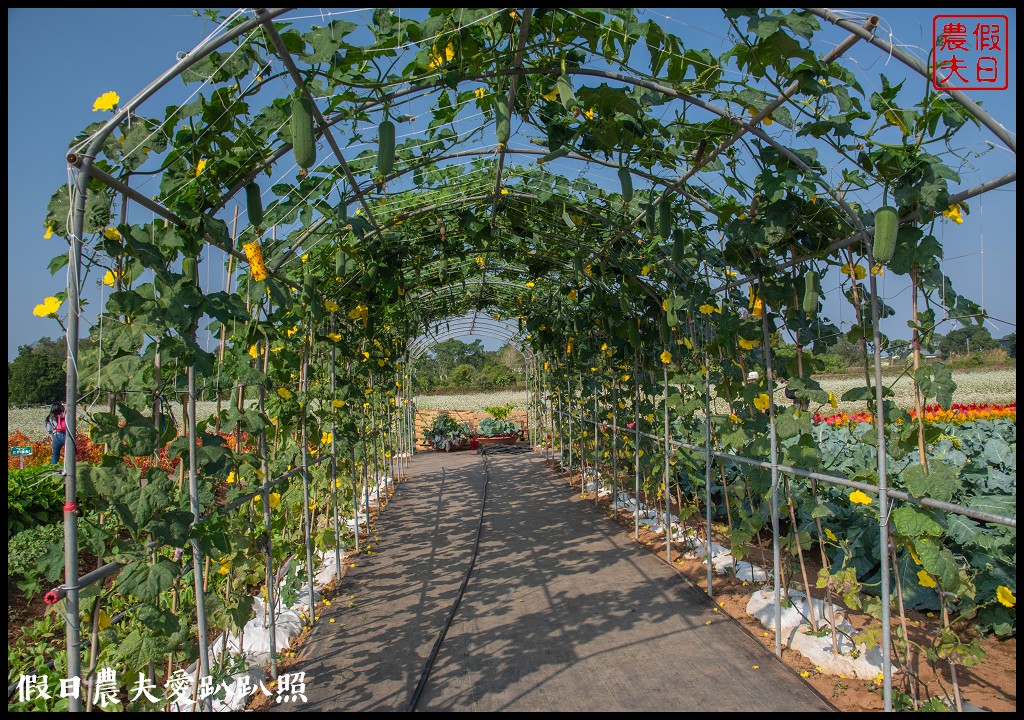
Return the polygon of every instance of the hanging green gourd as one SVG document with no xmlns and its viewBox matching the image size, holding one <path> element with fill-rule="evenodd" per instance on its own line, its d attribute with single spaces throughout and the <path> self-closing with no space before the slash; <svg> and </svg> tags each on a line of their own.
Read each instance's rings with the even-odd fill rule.
<svg viewBox="0 0 1024 720">
<path fill-rule="evenodd" d="M 678 266 L 682 264 L 685 254 L 685 247 L 686 237 L 684 231 L 680 228 L 676 228 L 672 233 L 672 261 L 674 265 Z"/>
<path fill-rule="evenodd" d="M 817 272 L 813 271 L 809 271 L 805 277 L 805 287 L 802 308 L 809 319 L 817 312 L 820 287 L 820 280 Z"/>
<path fill-rule="evenodd" d="M 872 250 L 873 262 L 885 265 L 891 260 L 894 254 L 899 224 L 898 212 L 896 208 L 887 205 L 878 209 L 875 214 L 874 238 Z"/>
<path fill-rule="evenodd" d="M 259 186 L 255 182 L 247 183 L 245 188 L 246 192 L 247 211 L 248 213 L 250 224 L 257 227 L 261 226 L 263 219 L 263 211 L 261 194 Z"/>
<path fill-rule="evenodd" d="M 668 201 L 663 201 L 658 207 L 659 211 L 658 224 L 659 235 L 663 238 L 667 239 L 671 233 L 672 225 L 672 219 L 671 206 Z"/>
<path fill-rule="evenodd" d="M 346 253 L 340 249 L 336 251 L 335 260 L 335 270 L 336 278 L 340 280 L 341 278 L 345 276 L 346 264 Z"/>
<path fill-rule="evenodd" d="M 666 316 L 666 320 L 669 327 L 672 328 L 676 327 L 678 323 L 678 317 L 675 308 L 674 298 L 670 297 L 665 299 Z"/>
<path fill-rule="evenodd" d="M 307 169 L 314 165 L 316 158 L 316 146 L 314 140 L 314 134 L 312 108 L 309 100 L 303 96 L 294 99 L 291 104 L 291 124 L 293 147 L 296 162 L 301 169 L 300 176 L 305 177 Z"/>
<path fill-rule="evenodd" d="M 549 152 L 537 160 L 538 164 L 542 164 L 568 155 L 571 149 L 567 146 L 564 146 L 556 150 Z"/>
<path fill-rule="evenodd" d="M 381 177 L 385 177 L 393 172 L 395 155 L 396 130 L 393 122 L 386 118 L 379 124 L 378 171 Z"/>
<path fill-rule="evenodd" d="M 622 191 L 622 196 L 625 203 L 631 202 L 633 195 L 633 190 L 632 175 L 629 169 L 625 167 L 620 167 L 618 171 L 618 175 Z"/>
<path fill-rule="evenodd" d="M 507 96 L 500 92 L 495 95 L 495 105 L 496 133 L 499 152 L 503 151 L 507 145 L 510 137 L 510 113 Z"/>
<path fill-rule="evenodd" d="M 638 323 L 638 320 L 629 320 L 627 323 L 629 339 L 630 344 L 634 347 L 638 349 L 641 345 Z"/>
<path fill-rule="evenodd" d="M 657 228 L 657 219 L 656 210 L 653 202 L 649 202 L 646 208 L 645 218 L 647 231 L 652 236 L 656 234 Z"/>
<path fill-rule="evenodd" d="M 182 274 L 190 283 L 195 284 L 198 282 L 198 262 L 196 258 L 187 256 L 182 259 Z"/>
</svg>

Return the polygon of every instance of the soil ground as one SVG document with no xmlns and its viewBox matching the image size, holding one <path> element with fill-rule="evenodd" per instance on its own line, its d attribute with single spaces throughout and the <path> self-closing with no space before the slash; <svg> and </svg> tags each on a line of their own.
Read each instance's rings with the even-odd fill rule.
<svg viewBox="0 0 1024 720">
<path fill-rule="evenodd" d="M 981 641 L 985 656 L 982 662 L 970 668 L 957 667 L 957 677 L 962 701 L 976 708 L 997 712 L 1013 712 L 1016 708 L 1016 637 L 1003 640 L 986 636 Z M 799 653 L 783 648 L 782 661 L 801 674 L 808 673 L 805 679 L 842 712 L 884 711 L 881 683 L 827 674 Z M 912 703 L 911 697 L 914 693 L 921 704 L 932 698 L 947 699 L 952 704 L 954 693 L 949 664 L 932 664 L 922 650 L 916 650 L 911 657 L 912 677 L 894 662 L 893 667 L 894 706 L 898 708 L 898 693 L 906 693 L 905 702 Z M 724 612 L 742 624 L 752 637 L 774 652 L 774 635 L 746 612 L 747 603 L 757 584 L 742 581 L 729 574 L 715 574 L 712 588 L 714 600 Z M 907 616 L 909 638 L 921 648 L 927 648 L 941 626 L 937 614 L 908 611 Z M 672 565 L 692 583 L 705 592 L 707 585 L 707 567 L 701 560 L 685 556 L 673 547 Z M 636 542 L 665 560 L 665 540 L 663 535 L 642 527 Z M 877 621 L 866 613 L 846 609 L 846 616 L 858 631 L 878 626 Z M 771 554 L 770 537 L 767 546 L 749 548 L 750 562 L 770 569 Z M 633 515 L 619 508 L 616 520 L 632 538 L 634 528 Z M 968 620 L 954 629 L 964 638 L 978 637 Z M 594 492 L 580 494 L 578 473 L 573 479 L 576 497 L 594 504 Z M 610 497 L 603 496 L 598 504 L 602 512 L 611 520 L 612 516 Z M 815 578 L 821 564 L 807 557 L 808 578 Z M 728 546 L 728 542 L 713 529 L 713 542 Z M 705 529 L 691 523 L 702 538 Z M 894 636 L 899 617 L 893 612 Z M 568 472 L 560 471 L 568 489 Z M 834 598 L 833 603 L 841 605 L 841 600 Z M 548 465 L 557 471 L 555 462 Z"/>
</svg>

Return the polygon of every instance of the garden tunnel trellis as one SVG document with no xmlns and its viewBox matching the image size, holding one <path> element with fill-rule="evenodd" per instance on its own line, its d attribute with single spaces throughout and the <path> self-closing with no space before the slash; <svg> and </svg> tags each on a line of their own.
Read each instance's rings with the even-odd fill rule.
<svg viewBox="0 0 1024 720">
<path fill-rule="evenodd" d="M 233 334 L 232 345 L 258 347 L 251 364 L 262 417 L 268 417 L 265 405 L 274 384 L 280 393 L 286 365 L 271 358 L 273 344 L 291 337 L 287 323 L 301 328 L 302 346 L 289 356 L 292 369 L 298 370 L 300 397 L 309 398 L 309 372 L 325 371 L 335 391 L 337 349 L 344 350 L 348 384 L 366 381 L 373 393 L 394 376 L 406 409 L 403 422 L 392 409 L 396 395 L 376 397 L 362 409 L 388 415 L 384 425 L 392 454 L 410 454 L 413 444 L 408 406 L 409 363 L 424 346 L 413 341 L 420 332 L 466 312 L 492 309 L 503 318 L 520 318 L 535 411 L 541 420 L 530 427 L 547 423 L 550 453 L 557 434 L 559 453 L 567 446 L 569 467 L 587 459 L 583 441 L 588 423 L 593 429 L 595 496 L 597 500 L 599 417 L 587 415 L 603 401 L 599 383 L 591 381 L 581 350 L 588 347 L 592 357 L 604 358 L 595 374 L 605 375 L 622 366 L 632 370 L 633 388 L 625 380 L 612 384 L 612 392 L 635 390 L 634 428 L 618 426 L 617 401 L 611 408 L 614 431 L 633 436 L 636 454 L 642 438 L 663 445 L 666 516 L 671 511 L 670 447 L 703 452 L 707 544 L 710 554 L 712 466 L 715 458 L 770 470 L 776 605 L 779 609 L 779 473 L 879 494 L 879 506 L 889 512 L 891 499 L 1015 527 L 1015 519 L 888 489 L 886 466 L 885 402 L 881 374 L 881 309 L 874 273 L 867 276 L 867 288 L 854 289 L 852 301 L 860 316 L 865 360 L 873 360 L 873 374 L 866 372 L 866 390 L 874 390 L 873 404 L 878 447 L 877 486 L 779 462 L 776 404 L 768 402 L 769 461 L 712 448 L 711 388 L 729 385 L 727 357 L 713 355 L 738 335 L 737 326 L 760 334 L 761 356 L 751 360 L 750 367 L 764 368 L 768 398 L 775 396 L 770 337 L 778 322 L 796 327 L 797 336 L 811 325 L 789 311 L 796 302 L 786 295 L 795 289 L 773 280 L 771 275 L 817 263 L 837 265 L 846 258 L 852 267 L 854 249 L 865 245 L 873 234 L 863 204 L 851 199 L 857 188 L 830 183 L 819 161 L 782 143 L 763 128 L 769 119 L 794 124 L 791 113 L 807 112 L 793 98 L 829 103 L 837 97 L 835 84 L 854 86 L 849 72 L 834 63 L 862 39 L 928 78 L 927 69 L 897 47 L 873 34 L 878 19 L 868 18 L 862 25 L 820 8 L 796 13 L 727 13 L 748 76 L 759 81 L 741 91 L 719 83 L 722 67 L 732 61 L 695 50 L 687 56 L 679 39 L 637 22 L 631 12 L 514 9 L 435 12 L 421 22 L 398 19 L 386 9 L 375 12 L 372 24 L 381 54 L 403 50 L 400 34 L 420 52 L 404 73 L 366 89 L 366 75 L 345 57 L 363 52 L 343 41 L 342 27 L 335 23 L 305 33 L 275 24 L 289 9 L 256 10 L 251 20 L 234 16 L 221 35 L 200 45 L 115 113 L 67 158 L 77 172 L 71 209 L 68 300 L 68 373 L 67 394 L 69 435 L 74 439 L 77 425 L 80 278 L 85 234 L 103 231 L 111 198 L 103 186 L 122 195 L 122 222 L 118 224 L 121 248 L 98 238 L 90 263 L 104 253 L 115 263 L 115 294 L 132 293 L 132 268 L 163 273 L 164 290 L 171 296 L 180 275 L 170 269 L 179 256 L 195 256 L 205 243 L 220 249 L 240 265 L 251 258 L 236 248 L 245 240 L 261 241 L 272 266 L 266 283 L 248 277 L 247 290 L 256 289 L 251 309 L 226 308 L 230 300 L 218 298 L 222 306 L 211 308 L 213 292 L 192 301 L 193 318 L 178 327 L 178 342 L 171 336 L 173 323 L 167 324 L 168 341 L 188 358 L 188 445 L 190 510 L 194 524 L 201 522 L 195 400 L 196 363 L 202 359 L 194 340 L 195 323 L 203 313 L 216 311 L 220 323 L 244 322 L 260 331 Z M 172 155 L 161 168 L 167 186 L 155 200 L 129 185 L 143 141 L 129 152 L 109 150 L 106 142 L 119 127 L 126 138 L 133 124 L 170 134 L 176 122 L 176 110 L 169 115 L 169 126 L 147 125 L 139 112 L 142 105 L 171 80 L 189 71 L 223 91 L 234 80 L 251 79 L 255 88 L 277 63 L 276 77 L 293 82 L 285 96 L 303 95 L 311 103 L 315 136 L 328 145 L 337 166 L 316 165 L 302 170 L 297 184 L 278 183 L 273 192 L 282 198 L 267 209 L 281 227 L 301 225 L 285 239 L 268 241 L 259 227 L 246 230 L 235 239 L 215 218 L 239 191 L 287 159 L 292 151 L 287 110 L 271 103 L 259 116 L 261 130 L 219 123 L 227 112 L 197 132 L 193 121 L 188 132 L 172 139 Z M 917 167 L 926 165 L 933 172 L 938 158 L 923 160 L 904 134 L 900 158 L 909 160 L 904 167 L 884 154 L 892 149 L 871 139 L 871 132 L 849 133 L 878 155 L 867 169 L 849 156 L 832 134 L 841 138 L 841 129 L 832 121 L 819 138 L 861 175 L 864 195 L 872 200 L 879 184 L 896 195 L 903 226 L 927 223 L 947 207 L 1016 181 L 1016 170 L 955 193 L 946 192 L 947 176 L 929 180 L 934 194 L 923 197 Z M 366 120 L 381 109 L 390 115 L 392 106 L 432 96 L 439 98 L 429 111 L 438 122 L 427 130 L 428 141 L 420 145 L 399 144 L 395 173 L 376 173 L 377 152 L 368 151 L 349 158 L 335 135 L 344 123 Z M 79 469 L 73 452 L 65 455 L 65 584 L 63 590 L 67 612 L 68 676 L 80 675 L 79 597 L 77 515 Z M 331 493 L 338 491 L 337 407 L 319 417 L 319 427 L 331 422 L 330 453 L 313 462 L 308 459 L 307 406 L 300 407 L 292 429 L 301 437 L 289 458 L 298 465 L 275 477 L 275 484 L 300 475 L 307 488 L 303 495 L 304 552 L 307 574 L 310 570 L 309 468 L 331 458 Z M 846 89 L 847 122 L 886 119 L 890 126 L 920 128 L 919 149 L 922 138 L 935 139 L 940 115 L 949 136 L 966 122 L 950 108 L 930 94 L 921 113 L 897 106 L 895 92 L 885 96 L 876 117 L 854 104 L 864 117 L 851 113 Z M 545 149 L 510 147 L 507 140 L 485 149 L 456 149 L 463 137 L 483 139 L 490 128 L 499 96 L 524 117 L 519 128 L 546 130 L 546 137 L 536 142 Z M 569 162 L 624 169 L 652 187 L 637 190 L 634 202 L 625 201 L 624 193 L 608 193 L 593 183 L 565 180 L 565 176 L 550 170 Z M 685 386 L 704 415 L 702 444 L 675 437 L 669 422 L 669 385 L 682 397 Z M 477 103 L 485 122 L 468 133 L 442 131 L 457 126 L 457 115 L 445 115 L 444 106 L 452 107 L 449 92 L 465 82 L 481 86 L 456 104 Z M 775 243 L 765 240 L 766 227 L 778 232 L 782 204 L 789 203 L 788 215 L 817 206 L 807 219 L 818 237 L 778 237 Z M 713 187 L 699 174 L 708 167 L 725 178 L 736 147 L 744 147 L 763 169 L 760 177 L 733 172 L 724 186 Z M 142 230 L 156 236 L 157 225 L 137 229 L 126 222 L 124 209 L 131 200 L 173 225 L 166 237 L 147 245 Z M 889 528 L 884 520 L 878 524 L 881 553 L 883 647 L 889 648 Z M 822 58 L 810 50 L 813 16 L 846 30 L 849 35 Z M 361 417 L 358 429 L 353 425 L 347 430 L 352 472 L 356 471 L 356 439 L 363 441 L 359 464 L 365 493 L 369 491 L 366 423 L 379 429 L 375 417 Z M 648 74 L 628 67 L 627 37 L 634 26 L 646 31 L 652 67 Z M 951 99 L 1015 153 L 1015 140 L 997 123 L 961 93 L 950 92 Z M 685 232 L 686 247 L 679 257 L 669 257 L 669 233 L 656 232 L 650 221 L 663 205 L 672 205 L 674 231 Z M 266 431 L 262 424 L 260 457 L 264 519 L 269 534 L 271 460 Z M 663 433 L 641 432 L 639 407 L 662 392 Z M 666 101 L 678 102 L 684 113 L 701 111 L 700 120 L 663 124 L 644 105 L 648 100 L 653 108 Z M 226 157 L 235 140 L 244 153 L 205 177 L 199 163 L 203 150 L 211 153 L 211 164 Z M 784 188 L 781 196 L 772 198 L 763 181 L 772 165 L 779 175 L 800 178 Z M 337 249 L 358 260 L 354 272 L 340 275 L 330 271 Z M 201 549 L 192 539 L 198 615 L 202 616 Z M 892 708 L 890 656 L 884 653 L 885 709 Z M 729 400 L 738 412 L 746 404 L 751 424 L 764 418 L 753 415 L 750 398 L 737 393 Z M 122 321 L 134 313 L 121 296 L 108 317 Z M 788 40 L 791 54 L 780 59 L 771 56 L 770 40 Z M 536 167 L 510 165 L 511 157 L 540 158 Z M 273 607 L 271 557 L 267 552 L 268 607 Z M 410 173 L 415 184 L 410 190 L 389 194 L 386 187 L 408 183 Z M 760 239 L 741 224 L 749 213 L 751 224 L 762 223 Z M 670 308 L 680 317 L 672 327 L 660 321 Z M 205 120 L 213 100 L 187 117 Z M 238 49 L 226 57 L 216 51 L 237 39 Z M 379 472 L 377 434 L 373 438 L 373 473 Z M 468 48 L 484 48 L 488 39 L 493 43 L 489 52 L 470 57 Z M 357 202 L 359 213 L 351 219 L 340 208 Z M 329 318 L 319 308 L 325 301 L 346 310 L 328 312 Z M 711 215 L 721 237 L 716 245 L 706 215 Z M 365 282 L 371 267 L 388 281 Z M 747 287 L 751 301 L 733 298 L 733 291 Z M 970 304 L 943 293 L 943 300 L 970 309 Z M 604 30 L 604 56 L 599 52 L 602 40 L 587 23 Z M 326 201 L 336 187 L 342 187 L 337 204 Z M 203 649 L 199 673 L 209 674 Z M 292 302 L 290 289 L 302 292 L 300 303 Z M 472 21 L 460 22 L 458 13 L 472 12 Z M 653 377 L 641 390 L 641 371 Z M 930 112 L 937 117 L 931 127 L 922 119 Z M 308 275 L 321 281 L 307 292 Z M 590 80 L 603 82 L 599 88 L 579 85 Z M 372 357 L 382 370 L 367 372 Z M 638 342 L 624 330 L 632 322 Z M 642 152 L 633 150 L 643 139 L 649 144 Z M 343 98 L 336 103 L 324 86 Z M 745 33 L 738 28 L 741 19 L 749 23 Z M 99 211 L 87 203 L 98 196 Z M 712 364 L 721 364 L 712 383 Z M 597 67 L 618 64 L 623 71 Z M 795 69 L 789 60 L 795 57 L 802 62 Z M 634 464 L 639 484 L 639 453 Z M 881 161 L 897 163 L 894 172 Z M 805 125 L 822 122 L 804 117 Z M 736 114 L 737 105 L 751 116 Z M 389 92 L 393 84 L 409 85 Z M 644 92 L 661 96 L 658 103 Z M 216 96 L 224 103 L 230 92 Z M 851 267 L 851 285 L 858 285 Z M 711 563 L 707 590 L 711 592 Z M 776 632 L 776 651 L 782 638 Z M 337 529 L 337 501 L 333 506 Z"/>
</svg>

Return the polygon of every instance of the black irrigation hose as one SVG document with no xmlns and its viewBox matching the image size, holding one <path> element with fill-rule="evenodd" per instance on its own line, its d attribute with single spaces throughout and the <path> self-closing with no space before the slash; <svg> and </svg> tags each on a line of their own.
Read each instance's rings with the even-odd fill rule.
<svg viewBox="0 0 1024 720">
<path fill-rule="evenodd" d="M 415 713 L 417 704 L 429 678 L 434 662 L 454 617 L 465 591 L 477 557 L 482 531 L 489 479 L 489 469 L 487 465 L 486 455 L 482 455 L 485 480 L 483 490 L 483 499 L 481 505 L 479 519 L 472 554 L 457 595 L 449 611 L 439 635 L 432 649 L 406 711 Z"/>
</svg>

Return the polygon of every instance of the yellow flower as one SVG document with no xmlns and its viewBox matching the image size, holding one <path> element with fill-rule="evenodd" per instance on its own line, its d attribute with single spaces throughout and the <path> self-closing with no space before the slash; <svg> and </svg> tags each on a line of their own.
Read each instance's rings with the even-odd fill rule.
<svg viewBox="0 0 1024 720">
<path fill-rule="evenodd" d="M 332 407 L 336 408 L 340 408 L 345 406 L 345 401 L 336 399 L 331 402 Z"/>
<path fill-rule="evenodd" d="M 505 195 L 509 194 L 509 189 L 507 188 L 501 188 L 500 194 Z"/>
<path fill-rule="evenodd" d="M 593 267 L 591 263 L 587 263 L 584 267 L 584 273 L 588 276 L 592 276 L 593 272 Z"/>
<path fill-rule="evenodd" d="M 62 301 L 55 297 L 51 296 L 45 298 L 43 303 L 36 305 L 33 311 L 34 316 L 43 317 L 54 316 L 62 304 Z"/>
<path fill-rule="evenodd" d="M 348 313 L 348 317 L 352 319 L 360 319 L 364 322 L 364 326 L 368 321 L 368 308 L 360 303 L 352 310 Z"/>
<path fill-rule="evenodd" d="M 97 98 L 94 102 L 92 110 L 95 111 L 109 111 L 114 109 L 118 104 L 120 99 L 116 92 L 112 91 L 108 91 Z"/>
<path fill-rule="evenodd" d="M 577 298 L 577 293 L 576 289 L 571 289 L 567 296 L 567 298 L 571 301 L 575 301 Z"/>
<path fill-rule="evenodd" d="M 200 159 L 196 167 L 195 174 L 197 178 L 204 170 L 207 164 L 207 159 Z"/>
<path fill-rule="evenodd" d="M 557 87 L 548 93 L 543 95 L 543 99 L 550 101 L 554 101 L 558 99 L 559 93 L 558 92 Z"/>
<path fill-rule="evenodd" d="M 279 506 L 281 501 L 281 495 L 278 493 L 269 493 L 269 505 L 271 509 L 275 508 Z"/>
<path fill-rule="evenodd" d="M 663 299 L 661 306 L 662 306 L 662 310 L 666 312 L 668 311 L 668 299 L 666 298 L 667 299 Z"/>
<path fill-rule="evenodd" d="M 115 284 L 116 279 L 118 275 L 117 271 L 108 270 L 105 274 L 103 279 L 103 283 L 108 286 L 113 287 Z"/>
<path fill-rule="evenodd" d="M 739 345 L 742 349 L 747 350 L 751 350 L 757 346 L 757 341 L 747 340 L 743 338 L 739 338 Z"/>
<path fill-rule="evenodd" d="M 763 315 L 763 302 L 759 297 L 755 297 L 752 304 L 751 309 L 751 316 L 756 319 L 760 319 Z"/>
<path fill-rule="evenodd" d="M 237 480 L 235 471 L 231 470 L 226 479 L 226 484 L 234 484 Z"/>
<path fill-rule="evenodd" d="M 1011 608 L 1015 606 L 1015 595 L 1007 586 L 998 586 L 996 595 L 999 602 L 1004 606 L 1008 608 Z"/>
<path fill-rule="evenodd" d="M 323 430 L 321 438 L 321 444 L 329 444 L 333 438 L 332 433 Z"/>
<path fill-rule="evenodd" d="M 450 61 L 455 57 L 455 52 L 452 44 L 450 42 L 445 49 L 445 55 L 446 61 Z"/>
<path fill-rule="evenodd" d="M 903 135 L 907 135 L 909 131 L 907 127 L 904 123 L 894 111 L 890 110 L 884 114 L 885 119 L 891 124 L 900 128 Z"/>
<path fill-rule="evenodd" d="M 942 212 L 943 216 L 954 221 L 957 224 L 963 224 L 963 219 L 959 204 L 953 204 L 946 210 Z"/>
<path fill-rule="evenodd" d="M 535 283 L 531 281 L 530 281 L 525 284 L 526 289 L 527 288 L 531 288 L 535 287 Z"/>
<path fill-rule="evenodd" d="M 709 315 L 716 312 L 722 312 L 722 308 L 711 305 L 704 303 L 699 309 L 702 315 Z"/>
<path fill-rule="evenodd" d="M 292 393 L 288 389 L 284 388 L 277 389 L 277 394 L 282 398 L 286 400 L 292 398 Z"/>
<path fill-rule="evenodd" d="M 293 326 L 293 327 L 286 330 L 286 334 L 290 337 L 298 332 L 298 328 L 297 326 Z"/>
<path fill-rule="evenodd" d="M 340 333 L 328 333 L 327 338 L 334 342 L 339 342 L 342 337 Z"/>
<path fill-rule="evenodd" d="M 362 351 L 363 358 L 362 361 L 363 362 L 367 361 L 370 357 L 370 353 L 367 351 Z"/>
<path fill-rule="evenodd" d="M 45 225 L 45 233 L 42 239 L 50 239 L 53 234 L 53 229 L 52 225 Z"/>
<path fill-rule="evenodd" d="M 573 339 L 569 339 L 567 343 L 566 352 L 567 354 L 571 354 L 573 347 Z"/>
<path fill-rule="evenodd" d="M 585 117 L 589 120 L 593 120 L 595 116 L 595 112 L 592 108 L 587 110 L 583 113 Z"/>
<path fill-rule="evenodd" d="M 809 671 L 804 671 L 800 673 L 800 676 L 803 678 L 808 678 L 810 674 Z"/>
<path fill-rule="evenodd" d="M 486 93 L 483 87 L 477 88 L 474 92 L 475 97 L 478 98 L 483 98 Z"/>
<path fill-rule="evenodd" d="M 221 562 L 218 569 L 218 574 L 223 575 L 227 575 L 230 571 L 232 564 L 230 560 L 226 560 L 228 561 Z"/>
<path fill-rule="evenodd" d="M 324 304 L 325 309 L 329 312 L 333 313 L 337 311 L 339 307 L 337 303 L 331 300 L 327 300 Z"/>
<path fill-rule="evenodd" d="M 833 542 L 837 542 L 838 538 L 832 530 L 828 528 L 825 528 L 825 534 L 828 539 Z"/>
<path fill-rule="evenodd" d="M 875 679 L 875 683 L 878 684 L 882 684 L 884 681 L 884 677 L 883 673 L 878 673 Z"/>
<path fill-rule="evenodd" d="M 742 420 L 739 416 L 734 413 L 730 413 L 729 418 L 730 421 L 737 424 L 743 424 Z"/>
<path fill-rule="evenodd" d="M 631 374 L 623 374 L 621 380 L 623 382 L 627 382 L 631 378 Z"/>
<path fill-rule="evenodd" d="M 481 256 L 476 256 L 475 261 L 481 268 L 484 267 L 486 263 L 485 259 Z"/>
<path fill-rule="evenodd" d="M 648 275 L 650 270 L 650 266 L 646 265 L 642 267 L 641 272 L 641 276 L 646 276 Z"/>
<path fill-rule="evenodd" d="M 111 227 L 104 229 L 103 234 L 108 240 L 116 241 L 123 239 L 119 232 L 116 228 Z"/>
<path fill-rule="evenodd" d="M 871 268 L 871 275 L 881 276 L 884 272 L 884 267 L 879 263 L 875 263 Z"/>
<path fill-rule="evenodd" d="M 761 411 L 767 411 L 770 405 L 770 399 L 767 393 L 762 393 L 753 400 L 754 407 Z"/>
<path fill-rule="evenodd" d="M 550 365 L 549 361 L 545 361 L 544 364 L 544 370 L 547 371 L 550 369 Z"/>
<path fill-rule="evenodd" d="M 260 353 L 258 344 L 252 344 L 249 350 L 248 353 L 253 359 L 257 358 Z"/>
<path fill-rule="evenodd" d="M 872 498 L 861 490 L 856 490 L 849 494 L 849 501 L 856 504 L 863 504 L 868 505 L 872 503 Z"/>
<path fill-rule="evenodd" d="M 919 586 L 920 585 L 924 587 L 933 588 L 938 585 L 926 570 L 923 569 L 917 572 Z"/>
<path fill-rule="evenodd" d="M 104 630 L 110 627 L 111 619 L 108 613 L 104 610 L 100 610 L 97 617 L 97 626 L 99 630 Z"/>
<path fill-rule="evenodd" d="M 841 272 L 857 279 L 858 280 L 865 278 L 867 273 L 863 266 L 859 265 L 853 265 L 850 263 L 846 263 L 841 267 Z"/>
<path fill-rule="evenodd" d="M 834 410 L 839 406 L 834 392 L 830 391 L 828 394 L 828 399 L 829 403 Z"/>
<path fill-rule="evenodd" d="M 660 356 L 661 361 L 665 364 L 671 364 L 672 360 L 672 356 L 669 350 L 664 350 Z"/>
</svg>

